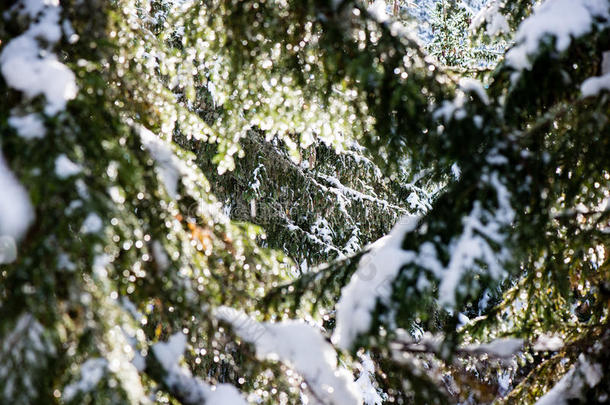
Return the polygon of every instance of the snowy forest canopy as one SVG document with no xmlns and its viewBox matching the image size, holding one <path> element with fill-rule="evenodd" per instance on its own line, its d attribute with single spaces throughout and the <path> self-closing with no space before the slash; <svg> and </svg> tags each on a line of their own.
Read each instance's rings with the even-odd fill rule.
<svg viewBox="0 0 610 405">
<path fill-rule="evenodd" d="M 0 4 L 0 355 L 0 404 L 446 404 L 601 404 L 610 402 L 610 206 L 610 0 L 11 0 Z"/>
</svg>

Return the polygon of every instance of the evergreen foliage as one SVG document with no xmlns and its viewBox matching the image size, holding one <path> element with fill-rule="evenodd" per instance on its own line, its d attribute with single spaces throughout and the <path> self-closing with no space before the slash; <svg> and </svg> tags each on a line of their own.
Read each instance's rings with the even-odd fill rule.
<svg viewBox="0 0 610 405">
<path fill-rule="evenodd" d="M 473 14 L 473 10 L 462 2 L 447 0 L 435 2 L 429 11 L 428 19 L 432 38 L 426 45 L 427 52 L 436 58 L 438 62 L 447 67 L 475 70 L 493 67 L 498 61 L 506 44 L 501 41 L 476 41 L 471 34 L 471 29 Z"/>
<path fill-rule="evenodd" d="M 472 13 L 456 2 L 442 0 L 433 6 L 431 42 L 425 47 L 404 24 L 386 14 L 386 4 L 346 0 L 66 1 L 20 0 L 2 4 L 0 31 L 0 150 L 0 237 L 0 402 L 13 404 L 272 403 L 370 404 L 375 403 L 607 403 L 610 384 L 610 277 L 608 261 L 610 218 L 610 73 L 606 67 L 610 45 L 610 3 L 606 0 L 547 0 L 534 10 L 530 1 L 490 2 L 479 30 L 506 20 L 513 43 L 493 70 L 478 72 L 485 86 L 457 68 L 497 61 L 482 52 L 507 46 L 504 42 L 484 49 L 467 34 Z M 16 258 L 9 258 L 9 243 L 16 242 Z"/>
</svg>

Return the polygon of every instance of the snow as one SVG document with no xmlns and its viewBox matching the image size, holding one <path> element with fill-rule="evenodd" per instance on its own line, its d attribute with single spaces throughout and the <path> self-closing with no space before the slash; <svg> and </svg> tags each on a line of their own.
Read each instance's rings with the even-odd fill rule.
<svg viewBox="0 0 610 405">
<path fill-rule="evenodd" d="M 147 129 L 140 125 L 138 128 L 142 143 L 149 152 L 157 164 L 157 169 L 161 180 L 169 196 L 174 199 L 179 198 L 178 189 L 178 182 L 183 171 L 180 160 L 173 152 L 169 143 L 163 140 Z"/>
<path fill-rule="evenodd" d="M 85 234 L 96 233 L 101 231 L 103 224 L 102 220 L 98 214 L 94 213 L 90 213 L 85 219 L 81 227 L 80 232 Z"/>
<path fill-rule="evenodd" d="M 486 354 L 493 358 L 507 359 L 518 353 L 523 348 L 524 340 L 519 338 L 499 338 L 487 343 L 480 343 L 463 345 L 458 347 L 457 351 L 473 354 Z M 396 329 L 396 342 L 400 343 L 397 347 L 402 350 L 402 344 L 406 345 L 411 350 L 439 354 L 444 350 L 443 343 L 445 339 L 444 334 L 432 334 L 429 332 L 424 332 L 418 340 L 415 340 L 412 335 L 403 329 Z"/>
<path fill-rule="evenodd" d="M 469 29 L 474 31 L 486 22 L 486 35 L 493 36 L 502 33 L 508 33 L 510 30 L 507 19 L 500 11 L 500 4 L 497 0 L 491 2 L 485 7 L 480 10 L 472 19 Z"/>
<path fill-rule="evenodd" d="M 511 378 L 511 374 L 512 374 L 510 370 L 507 370 L 500 372 L 498 376 L 498 386 L 499 388 L 498 393 L 502 396 L 506 395 L 510 390 L 512 380 Z"/>
<path fill-rule="evenodd" d="M 581 88 L 582 97 L 587 97 L 594 96 L 598 95 L 601 91 L 610 91 L 610 73 L 601 76 L 593 77 L 587 79 L 582 83 Z"/>
<path fill-rule="evenodd" d="M 261 178 L 259 177 L 259 173 L 261 169 L 264 169 L 264 165 L 261 163 L 254 169 L 253 174 L 254 181 L 250 183 L 249 187 L 253 190 L 257 196 L 260 195 L 259 189 L 261 185 Z"/>
<path fill-rule="evenodd" d="M 457 163 L 453 163 L 451 167 L 451 170 L 453 175 L 456 180 L 460 180 L 459 179 L 461 175 L 461 169 Z"/>
<path fill-rule="evenodd" d="M 356 382 L 358 386 L 365 405 L 380 405 L 383 403 L 383 399 L 373 384 L 373 380 L 375 371 L 375 367 L 373 362 L 368 354 L 362 355 L 362 370 Z"/>
<path fill-rule="evenodd" d="M 286 226 L 288 230 L 293 231 L 297 231 L 303 233 L 308 239 L 314 243 L 324 246 L 326 252 L 332 251 L 338 254 L 338 258 L 343 258 L 345 257 L 344 253 L 331 244 L 325 242 L 316 236 L 308 232 L 292 222 L 289 218 L 285 218 L 286 222 Z"/>
<path fill-rule="evenodd" d="M 479 98 L 485 105 L 489 105 L 490 101 L 486 92 L 481 82 L 475 79 L 469 78 L 462 78 L 459 84 L 461 89 L 465 92 L 472 92 L 477 94 Z"/>
<path fill-rule="evenodd" d="M 35 387 L 28 383 L 30 375 L 20 372 L 24 369 L 40 369 L 40 362 L 55 355 L 56 349 L 41 323 L 30 313 L 25 312 L 20 315 L 12 329 L 7 328 L 11 320 L 3 319 L 4 324 L 3 336 L 0 343 L 0 379 L 3 383 L 2 390 L 3 398 L 16 398 L 16 389 L 20 390 L 19 397 L 36 395 Z M 10 401 L 15 404 L 20 401 Z M 28 391 L 25 395 L 23 391 Z"/>
<path fill-rule="evenodd" d="M 0 265 L 5 264 L 11 263 L 15 261 L 17 257 L 17 247 L 15 241 L 12 237 L 3 235 L 5 236 L 0 236 Z"/>
<path fill-rule="evenodd" d="M 391 283 L 396 276 L 402 265 L 413 260 L 416 255 L 412 252 L 407 252 L 401 248 L 405 233 L 413 231 L 418 223 L 418 217 L 413 216 L 401 218 L 390 233 L 373 244 L 369 253 L 362 258 L 356 271 L 349 282 L 342 290 L 340 299 L 337 305 L 336 328 L 332 338 L 333 342 L 342 348 L 349 349 L 358 334 L 368 331 L 372 319 L 371 313 L 378 299 L 382 301 L 387 301 L 391 293 Z"/>
<path fill-rule="evenodd" d="M 222 405 L 245 405 L 247 404 L 237 389 L 233 386 L 229 384 L 218 384 L 215 386 L 210 385 L 198 378 L 192 376 L 190 372 L 185 368 L 178 365 L 179 358 L 181 357 L 186 347 L 186 336 L 180 332 L 171 336 L 167 343 L 163 342 L 156 343 L 152 347 L 152 351 L 159 362 L 166 372 L 165 383 L 174 390 L 178 391 L 189 399 L 188 403 L 194 403 L 198 402 Z"/>
<path fill-rule="evenodd" d="M 75 183 L 76 189 L 79 196 L 82 200 L 89 200 L 90 196 L 90 194 L 87 186 L 83 179 L 77 179 Z"/>
<path fill-rule="evenodd" d="M 22 116 L 13 116 L 9 117 L 8 122 L 11 127 L 15 128 L 18 134 L 23 138 L 28 139 L 43 138 L 46 132 L 44 124 L 39 114 L 32 113 Z"/>
<path fill-rule="evenodd" d="M 0 191 L 0 230 L 0 236 L 7 236 L 16 239 L 20 239 L 25 233 L 34 219 L 34 210 L 31 204 L 28 193 L 18 181 L 14 174 L 9 168 L 1 152 L 0 154 Z"/>
<path fill-rule="evenodd" d="M 485 105 L 489 105 L 490 101 L 488 96 L 482 84 L 478 80 L 470 78 L 461 78 L 459 85 L 459 89 L 453 100 L 449 101 L 447 100 L 443 101 L 442 105 L 434 111 L 433 118 L 437 119 L 441 117 L 443 118 L 445 122 L 449 122 L 453 117 L 458 120 L 466 118 L 467 114 L 464 108 L 467 101 L 466 93 L 474 93 Z M 482 119 L 479 115 L 472 118 L 479 128 L 482 124 Z"/>
<path fill-rule="evenodd" d="M 464 347 L 464 350 L 477 353 L 486 353 L 495 357 L 508 358 L 517 353 L 523 347 L 523 339 L 515 338 L 500 338 L 487 343 L 475 345 L 468 345 Z"/>
<path fill-rule="evenodd" d="M 375 2 L 370 5 L 367 10 L 373 18 L 374 18 L 380 23 L 387 21 L 390 17 L 386 11 L 387 6 L 385 0 L 375 0 Z"/>
<path fill-rule="evenodd" d="M 181 333 L 176 333 L 170 337 L 167 343 L 163 342 L 156 343 L 153 347 L 154 354 L 164 369 L 171 370 L 177 362 L 177 361 L 183 353 L 186 347 L 186 336 Z"/>
<path fill-rule="evenodd" d="M 311 233 L 321 240 L 326 244 L 331 245 L 333 241 L 334 234 L 330 226 L 330 225 L 326 219 L 322 217 L 318 217 L 314 223 L 311 228 Z"/>
<path fill-rule="evenodd" d="M 535 405 L 567 405 L 573 399 L 581 399 L 581 392 L 585 384 L 591 387 L 595 387 L 601 380 L 603 375 L 603 371 L 600 364 L 591 364 L 581 352 L 576 364 L 556 383 L 554 387 L 537 401 Z"/>
<path fill-rule="evenodd" d="M 433 119 L 439 119 L 441 116 L 447 124 L 455 114 L 456 118 L 457 116 L 456 112 L 464 111 L 463 108 L 466 100 L 463 92 L 459 92 L 454 99 L 455 100 L 449 101 L 445 100 L 440 107 L 435 110 L 433 114 Z"/>
<path fill-rule="evenodd" d="M 76 394 L 89 392 L 95 388 L 103 376 L 105 372 L 108 363 L 107 360 L 100 358 L 92 358 L 84 362 L 81 367 L 81 379 L 78 381 L 70 384 L 65 387 L 63 393 L 63 399 L 70 402 Z"/>
<path fill-rule="evenodd" d="M 57 255 L 57 268 L 60 269 L 64 269 L 70 271 L 75 271 L 77 267 L 75 263 L 71 260 L 68 254 L 62 252 Z"/>
<path fill-rule="evenodd" d="M 441 349 L 444 338 L 442 334 L 433 334 L 427 331 L 423 332 L 419 330 L 414 334 L 408 332 L 400 327 L 395 330 L 396 334 L 395 346 L 394 349 L 403 350 L 403 345 L 409 348 L 410 350 L 418 352 L 424 352 L 439 353 Z"/>
<path fill-rule="evenodd" d="M 610 51 L 606 51 L 602 53 L 602 58 L 601 71 L 602 75 L 609 74 L 610 74 Z"/>
<path fill-rule="evenodd" d="M 145 395 L 141 377 L 136 368 L 132 362 L 134 349 L 132 336 L 127 335 L 129 330 L 136 332 L 125 324 L 111 326 L 106 334 L 105 339 L 108 343 L 102 350 L 104 357 L 108 362 L 107 369 L 119 383 L 126 396 L 125 402 L 130 403 L 141 403 Z M 107 295 L 105 299 L 112 301 L 111 305 L 116 305 L 117 303 L 111 295 Z M 110 280 L 105 280 L 104 283 Z"/>
<path fill-rule="evenodd" d="M 573 37 L 577 37 L 590 33 L 596 17 L 608 19 L 610 15 L 608 0 L 545 0 L 520 26 L 515 37 L 517 45 L 507 52 L 506 57 L 507 64 L 518 70 L 531 69 L 530 57 L 534 56 L 538 51 L 540 41 L 547 35 L 555 36 L 556 40 L 555 44 L 557 51 L 562 52 L 568 48 Z"/>
<path fill-rule="evenodd" d="M 112 259 L 109 255 L 104 254 L 95 256 L 93 261 L 92 268 L 93 272 L 98 278 L 103 279 L 107 278 L 108 273 L 106 269 L 112 261 Z"/>
<path fill-rule="evenodd" d="M 47 0 L 23 0 L 14 7 L 20 4 L 25 8 L 19 13 L 29 16 L 33 21 L 25 32 L 6 44 L 0 55 L 0 70 L 6 81 L 7 85 L 24 93 L 25 97 L 32 98 L 42 94 L 46 99 L 45 113 L 53 115 L 64 109 L 67 101 L 76 98 L 77 88 L 74 73 L 66 66 L 57 60 L 57 56 L 50 49 L 61 39 L 60 16 L 60 9 L 59 2 Z M 48 44 L 48 48 L 41 48 L 38 38 L 43 39 Z"/>
<path fill-rule="evenodd" d="M 25 313 L 20 316 L 15 325 L 14 330 L 5 336 L 2 343 L 2 352 L 8 352 L 14 350 L 19 351 L 20 347 L 14 347 L 15 342 L 19 342 L 19 346 L 28 347 L 35 351 L 44 352 L 48 352 L 51 354 L 55 354 L 54 347 L 50 345 L 45 336 L 43 327 L 31 313 Z"/>
<path fill-rule="evenodd" d="M 22 7 L 18 13 L 33 20 L 26 31 L 6 44 L 0 54 L 0 71 L 8 86 L 20 91 L 29 99 L 42 94 L 46 100 L 45 112 L 50 115 L 56 114 L 65 107 L 67 101 L 76 97 L 77 89 L 74 73 L 57 59 L 56 55 L 50 50 L 61 38 L 59 1 L 50 0 L 21 0 L 10 10 L 18 10 Z M 34 212 L 27 193 L 4 162 L 4 158 L 0 155 L 0 187 L 3 191 L 0 195 L 0 235 L 6 235 L 16 238 L 21 238 L 34 218 Z M 16 129 L 19 135 L 27 139 L 40 138 L 45 135 L 45 130 L 41 117 L 32 113 L 23 116 L 14 115 L 8 118 L 9 125 Z M 49 48 L 41 48 L 39 39 L 45 40 Z"/>
<path fill-rule="evenodd" d="M 451 245 L 451 258 L 447 267 L 442 273 L 438 296 L 440 305 L 450 308 L 455 306 L 456 291 L 464 273 L 475 265 L 475 262 L 483 261 L 487 265 L 491 278 L 499 279 L 503 272 L 500 266 L 501 259 L 506 258 L 507 252 L 501 251 L 498 255 L 494 252 L 489 244 L 489 240 L 501 246 L 504 241 L 503 235 L 499 232 L 502 227 L 512 223 L 515 213 L 510 204 L 510 195 L 507 189 L 498 179 L 498 174 L 495 172 L 485 180 L 495 187 L 497 195 L 498 207 L 492 214 L 483 210 L 479 201 L 476 201 L 470 214 L 463 219 L 463 232 Z"/>
<path fill-rule="evenodd" d="M 567 399 L 574 396 L 574 394 L 570 383 L 574 380 L 575 368 L 572 368 L 559 380 L 554 387 L 536 402 L 536 405 L 561 405 L 567 403 Z"/>
<path fill-rule="evenodd" d="M 590 363 L 582 353 L 579 356 L 580 371 L 584 376 L 586 382 L 589 387 L 594 387 L 602 380 L 603 376 L 603 371 L 601 365 L 597 363 Z"/>
<path fill-rule="evenodd" d="M 278 323 L 260 323 L 238 310 L 228 307 L 220 307 L 213 313 L 216 317 L 229 323 L 233 326 L 235 332 L 245 340 L 255 346 L 257 358 L 263 360 L 280 361 L 292 368 L 301 375 L 314 393 L 319 398 L 326 404 L 333 405 L 341 405 L 362 404 L 362 398 L 350 372 L 337 366 L 336 352 L 317 329 L 301 321 L 289 321 Z"/>
<path fill-rule="evenodd" d="M 23 8 L 22 13 L 30 17 L 30 18 L 34 18 L 47 6 L 57 7 L 59 4 L 59 0 L 24 0 L 20 2 Z"/>
<path fill-rule="evenodd" d="M 470 322 L 470 319 L 464 314 L 460 312 L 459 314 L 458 312 L 458 328 L 462 327 Z"/>
<path fill-rule="evenodd" d="M 155 240 L 152 244 L 152 251 L 155 262 L 161 270 L 165 270 L 169 267 L 170 263 L 168 255 L 167 255 L 163 246 L 160 242 Z"/>
<path fill-rule="evenodd" d="M 352 231 L 350 238 L 346 243 L 343 249 L 343 250 L 347 256 L 348 255 L 354 254 L 360 251 L 361 249 L 361 244 L 359 235 L 360 233 L 359 228 L 355 227 Z"/>
<path fill-rule="evenodd" d="M 358 335 L 368 331 L 371 323 L 371 312 L 378 301 L 387 305 L 392 292 L 392 284 L 402 267 L 408 264 L 413 264 L 425 270 L 439 281 L 438 296 L 438 303 L 446 309 L 455 308 L 457 296 L 463 286 L 462 282 L 464 274 L 471 272 L 483 273 L 497 280 L 506 275 L 502 263 L 509 261 L 511 257 L 510 252 L 505 246 L 506 236 L 503 229 L 511 224 L 515 216 L 510 200 L 510 191 L 500 182 L 498 172 L 482 175 L 481 181 L 496 190 L 497 206 L 489 209 L 483 208 L 482 201 L 475 201 L 471 212 L 463 218 L 463 226 L 462 233 L 454 236 L 449 245 L 449 261 L 446 267 L 439 259 L 436 246 L 431 241 L 423 242 L 417 251 L 408 251 L 401 248 L 405 234 L 414 230 L 418 222 L 418 217 L 407 217 L 400 221 L 388 235 L 373 244 L 369 253 L 362 258 L 356 271 L 349 282 L 342 290 L 340 299 L 337 305 L 336 328 L 332 339 L 340 348 L 349 349 Z M 430 283 L 426 276 L 422 272 L 416 286 L 420 291 L 428 288 Z"/>
<path fill-rule="evenodd" d="M 538 352 L 539 351 L 556 351 L 562 348 L 564 344 L 563 339 L 557 336 L 541 335 L 533 345 L 533 350 Z"/>
<path fill-rule="evenodd" d="M 610 91 L 610 51 L 604 51 L 602 55 L 601 71 L 602 75 L 597 77 L 592 77 L 585 80 L 581 85 L 581 89 L 582 97 L 597 96 L 602 90 Z"/>
<path fill-rule="evenodd" d="M 215 386 L 211 386 L 210 391 L 207 395 L 208 403 L 212 404 L 227 405 L 247 405 L 247 403 L 242 397 L 238 390 L 233 386 L 229 384 L 219 384 Z"/>
<path fill-rule="evenodd" d="M 374 196 L 368 195 L 351 188 L 344 185 L 335 177 L 317 172 L 316 176 L 326 181 L 332 185 L 329 189 L 319 184 L 316 184 L 324 190 L 334 193 L 339 198 L 349 204 L 351 203 L 349 196 L 351 196 L 358 200 L 362 201 L 366 200 L 377 204 L 382 207 L 388 207 L 400 212 L 406 213 L 407 211 L 402 207 L 392 204 L 387 201 L 378 198 Z M 349 216 L 346 210 L 345 215 Z"/>
<path fill-rule="evenodd" d="M 134 351 L 134 356 L 131 362 L 132 362 L 133 367 L 140 373 L 144 371 L 146 367 L 146 359 L 141 355 L 139 351 L 135 350 L 137 351 Z"/>
<path fill-rule="evenodd" d="M 55 174 L 61 179 L 65 179 L 80 173 L 82 171 L 82 167 L 76 164 L 69 159 L 65 154 L 61 154 L 56 158 L 55 163 Z"/>
<path fill-rule="evenodd" d="M 121 303 L 122 305 L 136 321 L 140 322 L 143 318 L 143 313 L 139 312 L 135 304 L 126 297 L 122 295 L 121 299 Z"/>
<path fill-rule="evenodd" d="M 64 33 L 65 36 L 70 44 L 73 44 L 77 42 L 79 38 L 79 35 L 75 33 L 74 29 L 72 25 L 69 20 L 64 19 L 62 23 L 62 29 Z"/>
<path fill-rule="evenodd" d="M 473 262 L 483 255 L 493 259 L 493 253 L 484 239 L 477 235 L 477 231 L 485 226 L 479 219 L 482 215 L 482 209 L 479 202 L 476 202 L 474 207 L 469 216 L 465 217 L 463 221 L 464 225 L 464 231 L 456 243 L 452 246 L 451 259 L 439 286 L 439 304 L 450 307 L 455 304 L 455 292 L 465 271 L 475 263 Z"/>
</svg>

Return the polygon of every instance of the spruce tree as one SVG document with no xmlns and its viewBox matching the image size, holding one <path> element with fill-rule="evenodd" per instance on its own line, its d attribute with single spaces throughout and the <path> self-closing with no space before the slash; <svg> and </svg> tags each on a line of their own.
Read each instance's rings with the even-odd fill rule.
<svg viewBox="0 0 610 405">
<path fill-rule="evenodd" d="M 161 0 L 73 1 L 19 0 L 1 5 L 0 43 L 0 148 L 0 402 L 26 404 L 211 403 L 319 403 L 323 404 L 396 403 L 607 403 L 610 393 L 609 271 L 608 264 L 610 118 L 610 3 L 606 0 L 546 0 L 533 9 L 530 1 L 490 2 L 476 25 L 481 31 L 503 20 L 513 43 L 493 71 L 483 72 L 485 85 L 454 69 L 454 61 L 432 57 L 405 25 L 388 15 L 386 4 L 354 1 L 167 1 Z M 463 33 L 465 16 L 459 12 L 454 29 Z M 457 49 L 449 34 L 438 45 Z"/>
</svg>

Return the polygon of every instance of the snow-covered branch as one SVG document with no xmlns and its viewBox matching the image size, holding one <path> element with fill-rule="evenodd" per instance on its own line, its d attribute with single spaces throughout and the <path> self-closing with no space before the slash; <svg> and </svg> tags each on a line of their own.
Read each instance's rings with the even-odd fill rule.
<svg viewBox="0 0 610 405">
<path fill-rule="evenodd" d="M 215 317 L 231 324 L 237 334 L 256 348 L 256 356 L 262 360 L 280 361 L 292 368 L 303 377 L 316 397 L 326 404 L 331 405 L 353 405 L 362 403 L 358 389 L 353 380 L 351 373 L 337 364 L 336 353 L 331 344 L 325 340 L 321 333 L 312 326 L 300 321 L 289 321 L 277 323 L 259 323 L 244 313 L 235 309 L 227 307 L 220 307 L 215 312 Z"/>
<path fill-rule="evenodd" d="M 236 388 L 229 384 L 211 385 L 194 376 L 185 368 L 179 365 L 178 362 L 186 347 L 186 338 L 184 334 L 178 333 L 171 336 L 167 342 L 159 342 L 152 347 L 151 353 L 147 359 L 146 372 L 183 405 L 200 405 L 204 404 L 217 405 L 246 405 L 247 403 Z"/>
</svg>

